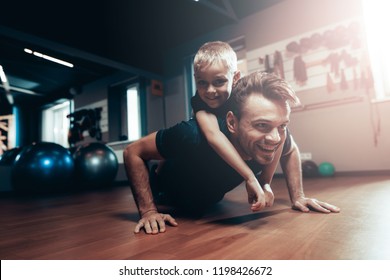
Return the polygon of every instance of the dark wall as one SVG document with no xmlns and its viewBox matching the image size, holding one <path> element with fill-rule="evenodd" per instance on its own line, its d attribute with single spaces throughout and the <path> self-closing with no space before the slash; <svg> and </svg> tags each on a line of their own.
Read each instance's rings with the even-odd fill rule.
<svg viewBox="0 0 390 280">
<path fill-rule="evenodd" d="M 26 106 L 19 106 L 18 109 L 18 121 L 17 119 L 18 125 L 18 129 L 17 133 L 18 137 L 17 141 L 19 144 L 19 146 L 23 146 L 28 145 L 34 142 L 39 142 L 41 139 L 41 119 L 42 121 L 41 112 L 41 108 L 30 108 Z"/>
<path fill-rule="evenodd" d="M 13 114 L 12 113 L 12 105 L 11 105 L 6 97 L 6 96 L 5 92 L 1 89 L 0 90 L 0 116 L 7 115 Z"/>
<path fill-rule="evenodd" d="M 109 130 L 109 142 L 114 142 L 120 140 L 123 132 L 125 121 L 122 116 L 123 114 L 122 104 L 124 103 L 123 101 L 125 94 L 126 89 L 124 85 L 117 86 L 113 86 L 108 89 L 108 108 Z"/>
</svg>

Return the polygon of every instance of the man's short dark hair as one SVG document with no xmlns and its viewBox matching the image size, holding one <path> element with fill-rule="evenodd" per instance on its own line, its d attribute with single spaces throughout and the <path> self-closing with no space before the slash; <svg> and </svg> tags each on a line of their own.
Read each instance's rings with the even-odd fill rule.
<svg viewBox="0 0 390 280">
<path fill-rule="evenodd" d="M 261 94 L 268 99 L 275 100 L 281 100 L 287 102 L 291 106 L 295 106 L 301 104 L 295 92 L 289 83 L 283 79 L 276 75 L 264 72 L 257 71 L 241 78 L 233 88 L 230 100 L 230 107 L 236 117 L 240 119 L 241 115 L 241 111 L 242 105 L 249 96 L 254 93 Z"/>
</svg>

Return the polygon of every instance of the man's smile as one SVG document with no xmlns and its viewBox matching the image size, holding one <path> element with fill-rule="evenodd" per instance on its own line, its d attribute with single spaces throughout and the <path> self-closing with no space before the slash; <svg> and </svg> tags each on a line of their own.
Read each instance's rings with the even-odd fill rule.
<svg viewBox="0 0 390 280">
<path fill-rule="evenodd" d="M 280 145 L 273 145 L 261 144 L 257 144 L 258 149 L 262 151 L 263 152 L 270 154 L 272 154 L 272 153 L 276 152 L 276 151 L 279 146 Z"/>
</svg>

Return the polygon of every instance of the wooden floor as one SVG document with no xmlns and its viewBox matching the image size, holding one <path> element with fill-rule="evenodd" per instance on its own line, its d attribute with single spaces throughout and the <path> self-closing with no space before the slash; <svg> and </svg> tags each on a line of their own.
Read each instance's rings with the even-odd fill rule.
<svg viewBox="0 0 390 280">
<path fill-rule="evenodd" d="M 390 178 L 382 175 L 372 177 L 341 177 L 318 179 L 305 179 L 305 190 L 307 195 L 332 203 L 342 208 L 342 212 L 338 214 L 303 213 L 291 210 L 283 178 L 274 179 L 273 187 L 276 197 L 275 206 L 260 213 L 251 213 L 246 202 L 245 188 L 238 188 L 228 194 L 220 204 L 202 218 L 196 219 L 176 215 L 179 227 L 169 227 L 166 233 L 154 236 L 132 233 L 138 217 L 129 188 L 125 186 L 117 187 L 110 190 L 35 198 L 1 197 L 0 202 L 0 259 L 93 259 L 204 259 L 267 259 L 272 260 L 303 259 L 355 259 L 390 259 Z"/>
</svg>

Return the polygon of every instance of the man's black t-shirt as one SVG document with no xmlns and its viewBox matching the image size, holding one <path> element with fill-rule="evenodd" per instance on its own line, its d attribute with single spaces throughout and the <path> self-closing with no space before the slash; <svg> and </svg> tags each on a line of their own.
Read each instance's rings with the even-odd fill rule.
<svg viewBox="0 0 390 280">
<path fill-rule="evenodd" d="M 165 159 L 165 163 L 160 171 L 157 179 L 158 183 L 158 188 L 168 195 L 171 200 L 179 206 L 193 208 L 201 208 L 220 201 L 228 191 L 232 190 L 242 182 L 243 178 L 212 149 L 199 129 L 195 119 L 180 123 L 170 128 L 158 131 L 156 138 L 156 145 L 159 152 Z M 252 160 L 246 162 L 254 174 L 258 174 L 262 171 L 263 166 Z M 221 131 L 229 138 L 229 134 L 225 120 L 218 119 Z M 287 136 L 283 150 L 289 152 L 291 143 L 289 134 L 287 130 Z"/>
</svg>

